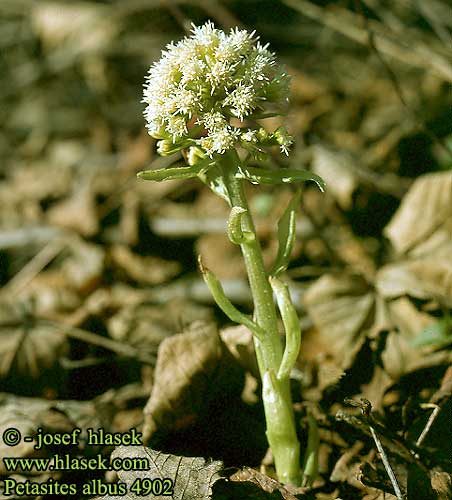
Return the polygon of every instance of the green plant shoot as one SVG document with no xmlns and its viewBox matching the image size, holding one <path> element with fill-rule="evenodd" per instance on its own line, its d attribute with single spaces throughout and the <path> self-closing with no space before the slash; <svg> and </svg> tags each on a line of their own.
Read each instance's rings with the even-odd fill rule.
<svg viewBox="0 0 452 500">
<path fill-rule="evenodd" d="M 158 140 L 157 150 L 162 155 L 169 155 L 182 150 L 187 166 L 140 172 L 138 176 L 143 179 L 158 181 L 198 177 L 232 207 L 226 230 L 231 243 L 241 247 L 254 304 L 253 317 L 241 313 L 226 296 L 218 279 L 200 263 L 200 270 L 218 306 L 232 321 L 246 326 L 253 334 L 256 353 L 262 381 L 267 438 L 273 454 L 277 476 L 282 483 L 298 485 L 302 482 L 300 454 L 290 390 L 290 373 L 299 354 L 301 337 L 299 321 L 287 287 L 278 277 L 287 268 L 295 237 L 295 215 L 301 194 L 298 189 L 278 224 L 279 251 L 271 271 L 265 270 L 261 249 L 245 193 L 244 182 L 271 184 L 297 183 L 312 180 L 323 190 L 323 179 L 307 171 L 295 169 L 273 169 L 250 166 L 249 161 L 259 162 L 267 157 L 269 148 L 276 146 L 287 156 L 293 140 L 283 126 L 270 133 L 256 121 L 267 117 L 285 114 L 288 106 L 290 78 L 266 46 L 261 45 L 254 33 L 233 28 L 228 35 L 209 22 L 200 27 L 193 27 L 192 35 L 175 44 L 169 44 L 161 59 L 150 68 L 144 92 L 145 114 L 149 134 Z M 285 346 L 278 334 L 277 304 L 285 330 Z"/>
</svg>

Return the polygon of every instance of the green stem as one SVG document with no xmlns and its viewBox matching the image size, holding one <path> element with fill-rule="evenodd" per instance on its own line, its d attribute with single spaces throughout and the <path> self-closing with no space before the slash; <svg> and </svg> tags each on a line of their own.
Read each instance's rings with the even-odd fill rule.
<svg viewBox="0 0 452 500">
<path fill-rule="evenodd" d="M 267 437 L 274 457 L 276 470 L 279 480 L 284 483 L 297 485 L 301 482 L 300 465 L 300 447 L 296 433 L 292 402 L 290 390 L 290 381 L 288 377 L 283 380 L 277 380 L 276 375 L 279 371 L 283 356 L 283 346 L 278 331 L 276 308 L 273 299 L 273 293 L 264 266 L 261 249 L 244 191 L 243 180 L 235 177 L 240 165 L 240 160 L 234 149 L 223 155 L 220 166 L 222 171 L 224 183 L 228 194 L 231 207 L 238 207 L 242 209 L 241 214 L 242 229 L 244 233 L 251 233 L 255 237 L 245 239 L 240 245 L 244 259 L 254 303 L 254 318 L 259 327 L 266 333 L 261 340 L 254 336 L 254 341 L 259 368 L 263 383 L 263 398 L 267 429 Z"/>
</svg>

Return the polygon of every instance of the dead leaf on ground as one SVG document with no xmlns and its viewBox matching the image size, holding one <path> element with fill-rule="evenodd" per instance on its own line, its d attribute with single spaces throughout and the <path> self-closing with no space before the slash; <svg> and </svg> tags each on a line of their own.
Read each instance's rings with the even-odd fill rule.
<svg viewBox="0 0 452 500">
<path fill-rule="evenodd" d="M 225 234 L 206 234 L 197 239 L 196 252 L 202 256 L 203 265 L 210 269 L 217 275 L 219 279 L 228 279 L 242 277 L 245 273 L 243 260 L 239 250 L 236 245 L 231 244 L 228 238 Z"/>
<path fill-rule="evenodd" d="M 102 50 L 109 45 L 117 30 L 117 24 L 105 16 L 105 8 L 101 5 L 77 3 L 66 5 L 55 2 L 49 1 L 35 5 L 32 11 L 32 24 L 47 51 L 66 49 L 65 53 L 71 48 L 70 53 L 81 54 L 95 53 Z"/>
<path fill-rule="evenodd" d="M 18 294 L 18 297 L 25 302 L 30 300 L 33 304 L 33 310 L 36 316 L 42 317 L 48 317 L 59 313 L 64 314 L 75 309 L 81 305 L 81 299 L 75 291 L 67 287 L 67 283 L 63 276 L 58 271 L 48 270 L 41 273 L 35 277 L 29 285 Z"/>
<path fill-rule="evenodd" d="M 199 415 L 207 410 L 210 401 L 214 399 L 216 393 L 226 389 L 225 383 L 231 384 L 234 363 L 230 363 L 233 356 L 229 357 L 222 371 L 222 359 L 226 350 L 223 346 L 215 324 L 202 322 L 195 322 L 188 330 L 183 333 L 167 338 L 160 344 L 155 372 L 155 380 L 150 398 L 144 410 L 144 423 L 143 432 L 145 442 L 151 438 L 157 430 L 165 432 L 176 430 L 193 423 Z"/>
<path fill-rule="evenodd" d="M 398 253 L 405 253 L 421 242 L 428 238 L 452 217 L 452 172 L 443 172 L 420 176 L 414 183 L 402 201 L 401 205 L 389 224 L 385 227 L 385 233 Z"/>
<path fill-rule="evenodd" d="M 95 195 L 90 184 L 85 184 L 80 187 L 69 197 L 52 206 L 46 213 L 46 217 L 49 223 L 58 226 L 75 231 L 79 234 L 85 237 L 91 237 L 98 233 L 99 229 L 99 218 L 96 212 Z"/>
<path fill-rule="evenodd" d="M 127 484 L 127 494 L 121 497 L 109 496 L 99 497 L 105 500 L 113 500 L 117 498 L 136 500 L 142 499 L 161 498 L 161 495 L 138 495 L 131 491 L 131 487 L 137 479 L 169 479 L 168 485 L 173 484 L 172 493 L 163 497 L 175 500 L 209 500 L 212 496 L 212 489 L 215 483 L 222 478 L 220 472 L 223 468 L 223 463 L 219 461 L 207 461 L 201 457 L 186 457 L 167 454 L 156 451 L 150 448 L 133 446 L 119 446 L 112 454 L 112 459 L 116 458 L 139 459 L 145 460 L 149 465 L 149 469 L 141 471 L 137 470 L 128 471 L 118 470 L 119 480 Z"/>
<path fill-rule="evenodd" d="M 68 345 L 64 332 L 48 325 L 41 325 L 28 317 L 25 311 L 21 311 L 20 306 L 13 306 L 3 301 L 0 305 L 0 378 L 4 378 L 12 375 L 13 371 L 19 376 L 37 378 L 41 372 L 54 366 L 60 357 L 67 353 Z"/>
<path fill-rule="evenodd" d="M 322 346 L 318 353 L 319 359 L 319 370 L 322 370 L 322 363 L 324 358 L 330 356 L 338 370 L 330 373 L 330 377 L 325 377 L 323 383 L 328 385 L 337 381 L 340 374 L 351 366 L 357 353 L 361 348 L 372 325 L 375 302 L 375 296 L 369 285 L 358 275 L 345 275 L 339 276 L 325 275 L 314 283 L 306 292 L 303 300 L 309 314 L 313 321 L 317 331 L 313 336 L 312 340 Z M 301 341 L 306 344 L 307 339 Z"/>
<path fill-rule="evenodd" d="M 36 430 L 38 426 L 38 422 L 34 413 L 30 411 L 30 406 L 20 406 L 17 404 L 10 404 L 3 402 L 0 406 L 1 410 L 0 415 L 0 436 L 8 429 L 13 428 L 18 429 L 22 436 L 32 435 Z M 19 444 L 12 446 L 7 446 L 3 439 L 0 442 L 0 475 L 8 475 L 9 473 L 4 464 L 3 458 L 8 457 L 28 457 L 36 455 L 36 451 L 34 448 L 35 442 L 26 442 L 22 439 Z M 35 470 L 30 472 L 37 473 Z"/>
<path fill-rule="evenodd" d="M 432 471 L 431 476 L 431 482 L 432 488 L 435 492 L 438 500 L 452 500 L 452 475 L 445 472 Z"/>
<path fill-rule="evenodd" d="M 352 195 L 355 189 L 358 184 L 358 180 L 350 167 L 351 160 L 342 153 L 338 151 L 333 151 L 321 145 L 316 145 L 313 150 L 313 156 L 312 167 L 314 172 L 322 177 L 328 186 L 328 190 L 334 197 L 342 208 L 346 210 L 349 209 L 352 203 Z"/>
<path fill-rule="evenodd" d="M 269 477 L 269 476 L 249 467 L 245 467 L 232 475 L 229 479 L 234 482 L 243 483 L 251 483 L 257 485 L 261 491 L 261 495 L 258 491 L 253 494 L 253 498 L 259 499 L 260 498 L 268 498 L 268 495 L 262 495 L 263 492 L 268 493 L 274 493 L 278 492 L 281 498 L 285 500 L 296 500 L 305 496 L 304 494 L 308 489 L 300 487 L 285 486 L 276 480 Z"/>
<path fill-rule="evenodd" d="M 374 410 L 379 411 L 383 409 L 383 398 L 387 391 L 394 383 L 394 379 L 381 367 L 377 365 L 374 369 L 371 381 L 367 384 L 361 385 L 361 396 L 370 401 Z M 392 368 L 393 373 L 397 373 L 396 367 Z"/>
<path fill-rule="evenodd" d="M 377 274 L 376 285 L 380 293 L 388 299 L 406 295 L 422 299 L 433 299 L 445 307 L 452 307 L 452 241 L 452 172 L 432 173 L 418 178 L 402 201 L 401 205 L 384 231 L 399 255 L 397 260 L 382 267 Z"/>
<path fill-rule="evenodd" d="M 42 428 L 45 433 L 70 432 L 76 427 L 82 429 L 81 436 L 85 436 L 87 428 L 103 428 L 108 431 L 110 427 L 110 420 L 109 416 L 96 401 L 49 401 L 44 399 L 21 397 L 6 393 L 0 393 L 0 437 L 6 429 L 13 427 L 19 429 L 23 437 L 36 435 L 37 429 Z M 20 457 L 51 456 L 55 447 L 44 446 L 41 450 L 35 450 L 36 441 L 27 442 L 23 438 L 18 445 L 10 447 L 0 440 L 0 474 L 5 475 L 11 474 L 5 468 L 2 458 L 7 457 Z M 87 453 L 92 454 L 96 452 L 96 447 L 86 447 Z M 32 469 L 28 473 L 40 476 L 40 472 Z M 80 439 L 80 451 L 84 446 L 84 441 Z"/>
<path fill-rule="evenodd" d="M 452 307 L 452 260 L 449 255 L 452 255 L 452 244 L 450 244 L 449 252 L 444 254 L 434 253 L 427 257 L 419 259 L 409 259 L 387 265 L 383 267 L 378 271 L 377 276 L 376 287 L 382 296 L 390 299 L 399 297 L 405 295 L 425 300 L 432 299 L 447 307 Z"/>
<path fill-rule="evenodd" d="M 253 334 L 249 329 L 242 325 L 238 325 L 222 329 L 220 333 L 221 338 L 232 355 L 244 369 L 248 371 L 257 378 L 259 378 L 259 371 L 254 347 Z"/>
<path fill-rule="evenodd" d="M 356 441 L 353 446 L 345 451 L 335 464 L 330 476 L 330 480 L 333 482 L 346 482 L 359 489 L 362 489 L 362 484 L 357 480 L 357 475 L 361 458 L 359 455 L 364 445 L 361 441 Z"/>
<path fill-rule="evenodd" d="M 150 349 L 154 351 L 163 340 L 173 335 L 194 321 L 208 321 L 213 319 L 212 309 L 183 299 L 173 299 L 163 305 L 157 304 L 142 303 L 126 305 L 107 321 L 110 336 L 116 340 L 129 343 L 131 345 L 138 346 L 142 349 Z"/>
<path fill-rule="evenodd" d="M 135 254 L 125 245 L 114 245 L 110 252 L 110 256 L 114 265 L 123 272 L 131 279 L 141 284 L 150 285 L 156 285 L 161 284 L 174 277 L 181 271 L 181 264 L 176 261 L 168 261 L 158 257 L 150 256 L 142 256 Z"/>
<path fill-rule="evenodd" d="M 100 282 L 104 269 L 105 250 L 98 245 L 86 242 L 75 237 L 70 246 L 71 255 L 64 260 L 62 266 L 62 270 L 71 287 L 84 294 L 92 290 Z"/>
<path fill-rule="evenodd" d="M 450 362 L 450 356 L 447 351 L 430 353 L 426 354 L 412 344 L 409 339 L 399 332 L 393 331 L 388 336 L 382 356 L 385 371 L 391 376 L 394 381 L 399 379 L 403 375 L 413 372 L 416 370 Z"/>
</svg>

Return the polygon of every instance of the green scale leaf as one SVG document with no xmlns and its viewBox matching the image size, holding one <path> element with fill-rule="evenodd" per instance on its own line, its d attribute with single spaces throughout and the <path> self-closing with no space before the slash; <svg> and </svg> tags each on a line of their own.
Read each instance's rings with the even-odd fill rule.
<svg viewBox="0 0 452 500">
<path fill-rule="evenodd" d="M 272 270 L 270 273 L 271 276 L 276 276 L 287 269 L 295 240 L 296 234 L 296 211 L 301 199 L 301 191 L 298 189 L 291 200 L 278 223 L 278 240 L 279 244 L 278 251 Z"/>
</svg>

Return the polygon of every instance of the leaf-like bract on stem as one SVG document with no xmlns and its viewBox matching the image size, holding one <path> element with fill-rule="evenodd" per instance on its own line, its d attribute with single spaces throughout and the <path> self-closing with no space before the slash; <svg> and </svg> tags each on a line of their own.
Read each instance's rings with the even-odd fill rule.
<svg viewBox="0 0 452 500">
<path fill-rule="evenodd" d="M 289 378 L 290 372 L 295 364 L 299 353 L 301 342 L 301 336 L 299 319 L 294 306 L 291 300 L 287 285 L 275 277 L 269 277 L 270 283 L 275 294 L 285 329 L 286 337 L 286 344 L 282 360 L 277 375 L 278 380 Z"/>
<path fill-rule="evenodd" d="M 325 190 L 325 183 L 321 177 L 307 170 L 291 169 L 285 169 L 273 170 L 246 166 L 241 164 L 236 175 L 237 178 L 245 179 L 254 184 L 287 184 L 308 181 L 314 181 L 322 192 Z"/>
<path fill-rule="evenodd" d="M 230 241 L 235 244 L 238 245 L 242 244 L 254 239 L 254 233 L 247 231 L 243 231 L 242 226 L 242 219 L 243 215 L 248 211 L 242 207 L 234 206 L 231 211 L 228 221 L 227 229 L 227 233 Z"/>
<path fill-rule="evenodd" d="M 211 271 L 203 266 L 200 257 L 199 257 L 198 261 L 201 272 L 206 283 L 215 301 L 222 311 L 233 321 L 243 325 L 250 329 L 257 338 L 261 340 L 264 338 L 265 334 L 264 330 L 248 316 L 240 312 L 226 296 L 219 280 Z"/>
<path fill-rule="evenodd" d="M 301 198 L 301 192 L 299 188 L 297 190 L 287 207 L 278 223 L 278 253 L 272 270 L 269 275 L 276 276 L 287 269 L 295 240 L 296 232 L 296 210 Z"/>
<path fill-rule="evenodd" d="M 205 159 L 207 160 L 197 162 L 195 165 L 186 167 L 175 167 L 142 171 L 137 174 L 138 177 L 145 180 L 150 180 L 159 182 L 161 181 L 181 179 L 187 179 L 196 177 L 206 171 L 211 165 L 211 159 Z"/>
</svg>

